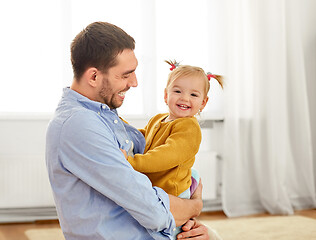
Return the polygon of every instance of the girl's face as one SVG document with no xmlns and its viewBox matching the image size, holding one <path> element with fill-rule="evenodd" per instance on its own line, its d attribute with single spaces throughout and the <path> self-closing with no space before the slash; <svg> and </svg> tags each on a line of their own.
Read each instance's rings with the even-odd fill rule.
<svg viewBox="0 0 316 240">
<path fill-rule="evenodd" d="M 204 95 L 205 83 L 204 79 L 192 76 L 186 76 L 184 77 L 180 77 L 172 82 L 165 90 L 164 100 L 168 106 L 169 110 L 169 120 L 174 120 L 178 118 L 195 116 L 196 114 L 204 108 L 208 100 L 208 97 Z"/>
</svg>

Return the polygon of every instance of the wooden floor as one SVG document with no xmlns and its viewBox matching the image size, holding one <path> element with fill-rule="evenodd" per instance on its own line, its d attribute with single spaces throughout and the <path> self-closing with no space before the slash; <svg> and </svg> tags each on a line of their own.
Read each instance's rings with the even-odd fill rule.
<svg viewBox="0 0 316 240">
<path fill-rule="evenodd" d="M 220 211 L 218 212 L 211 212 L 201 213 L 201 214 L 198 218 L 201 220 L 219 220 L 228 219 L 224 212 Z M 296 211 L 294 215 L 303 216 L 315 219 L 316 221 L 316 209 L 312 209 L 310 210 L 306 210 Z M 258 214 L 256 215 L 250 215 L 243 218 L 258 217 L 270 217 L 275 215 L 265 214 Z"/>
<path fill-rule="evenodd" d="M 29 240 L 24 234 L 25 231 L 29 229 L 52 228 L 56 228 L 60 226 L 57 220 L 51 220 L 49 221 L 41 221 L 30 223 L 20 223 L 12 224 L 14 223 L 6 224 L 0 224 L 0 240 Z M 199 217 L 200 220 L 219 220 L 228 219 L 222 211 L 216 212 L 203 212 Z M 295 215 L 303 216 L 312 218 L 316 220 L 316 209 L 311 210 L 304 210 L 295 212 Z M 257 215 L 247 216 L 247 218 L 252 217 L 259 217 L 272 216 L 268 214 L 261 214 Z"/>
</svg>

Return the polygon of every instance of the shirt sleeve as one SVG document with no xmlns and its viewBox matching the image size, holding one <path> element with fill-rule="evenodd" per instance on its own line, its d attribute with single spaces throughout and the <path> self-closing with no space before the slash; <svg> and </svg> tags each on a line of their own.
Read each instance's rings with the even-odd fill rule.
<svg viewBox="0 0 316 240">
<path fill-rule="evenodd" d="M 150 173 L 164 171 L 175 167 L 194 157 L 198 152 L 201 141 L 201 131 L 199 126 L 197 122 L 190 118 L 186 118 L 181 120 L 174 124 L 172 130 L 165 143 L 155 148 L 148 151 L 144 154 L 135 154 L 134 157 L 129 156 L 128 160 L 135 170 L 145 173 Z M 162 160 L 167 159 L 164 161 Z"/>
<path fill-rule="evenodd" d="M 163 191 L 152 187 L 151 183 L 146 176 L 134 170 L 126 160 L 119 148 L 116 138 L 112 130 L 101 117 L 95 114 L 84 112 L 80 112 L 75 114 L 64 123 L 60 139 L 60 144 L 61 148 L 59 153 L 60 159 L 65 168 L 79 179 L 126 210 L 143 226 L 147 229 L 157 232 L 161 232 L 165 235 L 170 235 L 175 224 L 172 214 L 169 210 L 170 206 L 168 195 Z"/>
</svg>

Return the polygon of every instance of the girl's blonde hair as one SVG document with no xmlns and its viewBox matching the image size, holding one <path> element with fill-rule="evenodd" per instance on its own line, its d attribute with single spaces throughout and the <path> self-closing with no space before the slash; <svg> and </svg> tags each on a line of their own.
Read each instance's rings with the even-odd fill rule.
<svg viewBox="0 0 316 240">
<path fill-rule="evenodd" d="M 166 88 L 170 86 L 172 82 L 181 77 L 185 77 L 189 76 L 196 77 L 203 79 L 205 82 L 205 86 L 204 93 L 206 98 L 210 88 L 210 80 L 209 80 L 207 75 L 202 68 L 194 66 L 188 65 L 180 65 L 175 61 L 164 61 L 167 63 L 172 66 L 173 66 L 173 70 L 169 73 Z M 223 89 L 223 77 L 220 75 L 219 75 L 212 74 L 213 79 L 214 77 Z"/>
</svg>

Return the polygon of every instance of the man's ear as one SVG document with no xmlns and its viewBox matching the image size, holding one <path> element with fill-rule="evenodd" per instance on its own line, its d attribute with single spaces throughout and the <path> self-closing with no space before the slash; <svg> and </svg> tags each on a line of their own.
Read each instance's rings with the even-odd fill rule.
<svg viewBox="0 0 316 240">
<path fill-rule="evenodd" d="M 93 87 L 96 87 L 97 86 L 97 82 L 98 74 L 100 74 L 100 73 L 96 68 L 92 67 L 90 69 L 89 67 L 86 71 L 85 70 L 84 77 L 89 85 Z"/>
</svg>

